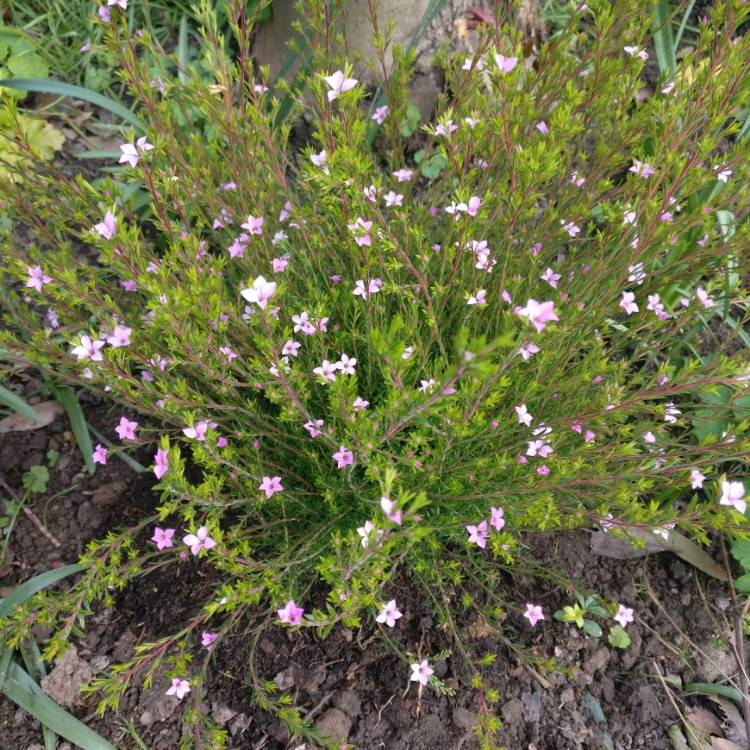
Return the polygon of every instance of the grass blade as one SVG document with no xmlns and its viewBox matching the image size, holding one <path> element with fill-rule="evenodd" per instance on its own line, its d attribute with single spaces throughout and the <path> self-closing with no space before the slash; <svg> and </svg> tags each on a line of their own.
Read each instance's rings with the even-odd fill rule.
<svg viewBox="0 0 750 750">
<path fill-rule="evenodd" d="M 90 150 L 84 151 L 74 154 L 75 157 L 79 159 L 96 159 L 109 160 L 118 159 L 121 155 L 121 151 L 117 150 L 108 150 Z"/>
<path fill-rule="evenodd" d="M 187 15 L 183 15 L 180 22 L 178 40 L 178 75 L 180 83 L 186 83 L 188 79 L 187 69 L 189 64 L 188 49 L 188 20 Z"/>
<path fill-rule="evenodd" d="M 95 467 L 92 457 L 93 447 L 87 424 L 80 405 L 72 388 L 68 386 L 58 386 L 50 382 L 48 384 L 55 398 L 64 408 L 69 418 L 72 430 L 77 442 L 87 470 L 89 474 L 94 475 Z"/>
<path fill-rule="evenodd" d="M 742 694 L 734 688 L 724 685 L 709 683 L 690 683 L 683 686 L 683 693 L 700 693 L 710 695 L 718 695 L 732 700 L 741 705 L 742 703 Z"/>
<path fill-rule="evenodd" d="M 36 411 L 23 399 L 8 389 L 0 385 L 0 404 L 9 407 L 24 417 L 36 421 L 40 421 L 40 418 Z"/>
<path fill-rule="evenodd" d="M 677 68 L 674 39 L 672 29 L 670 4 L 669 0 L 658 0 L 654 5 L 652 22 L 657 60 L 661 74 L 667 73 L 671 76 L 676 74 Z"/>
<path fill-rule="evenodd" d="M 117 750 L 114 746 L 98 734 L 89 728 L 49 698 L 17 662 L 11 661 L 4 676 L 0 675 L 2 682 L 2 692 L 12 701 L 25 710 L 50 729 L 84 750 Z"/>
<path fill-rule="evenodd" d="M 695 1 L 696 0 L 690 0 L 686 9 L 674 40 L 674 46 L 675 52 L 678 48 L 690 17 Z"/>
<path fill-rule="evenodd" d="M 0 600 L 0 618 L 7 617 L 12 611 L 14 607 L 23 603 L 39 591 L 50 586 L 66 577 L 85 570 L 87 566 L 80 564 L 71 564 L 57 569 L 51 570 L 34 577 L 16 587 L 8 596 Z"/>
<path fill-rule="evenodd" d="M 39 684 L 46 673 L 42 657 L 36 641 L 32 636 L 28 643 L 28 647 L 22 646 L 20 650 L 26 669 L 32 679 Z M 56 750 L 57 746 L 57 735 L 48 727 L 42 724 L 42 730 L 44 741 L 45 750 Z"/>
<path fill-rule="evenodd" d="M 111 112 L 127 122 L 139 131 L 145 131 L 145 124 L 129 109 L 122 104 L 110 98 L 89 89 L 79 86 L 48 79 L 0 79 L 0 86 L 13 89 L 39 93 L 47 93 L 80 99 L 88 102 Z"/>
</svg>

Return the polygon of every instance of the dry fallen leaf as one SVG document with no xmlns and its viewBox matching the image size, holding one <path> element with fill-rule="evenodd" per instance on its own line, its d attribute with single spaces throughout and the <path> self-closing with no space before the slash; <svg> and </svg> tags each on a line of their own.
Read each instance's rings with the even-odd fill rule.
<svg viewBox="0 0 750 750">
<path fill-rule="evenodd" d="M 717 735 L 722 733 L 721 724 L 717 716 L 710 711 L 700 707 L 698 707 L 691 710 L 687 715 L 687 717 L 691 724 L 704 733 Z"/>
<path fill-rule="evenodd" d="M 14 432 L 34 430 L 39 429 L 48 425 L 59 415 L 63 413 L 63 408 L 55 399 L 38 404 L 34 404 L 33 408 L 40 417 L 39 421 L 26 418 L 18 414 L 13 414 L 0 420 L 0 434 Z"/>
<path fill-rule="evenodd" d="M 745 748 L 730 740 L 714 737 L 711 738 L 712 746 L 712 750 L 745 750 Z"/>
</svg>

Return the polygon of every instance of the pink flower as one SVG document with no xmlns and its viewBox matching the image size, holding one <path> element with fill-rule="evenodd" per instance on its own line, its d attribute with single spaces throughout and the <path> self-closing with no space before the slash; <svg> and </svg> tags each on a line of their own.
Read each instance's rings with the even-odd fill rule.
<svg viewBox="0 0 750 750">
<path fill-rule="evenodd" d="M 552 447 L 540 439 L 536 440 L 528 441 L 526 456 L 539 456 L 546 459 L 553 451 Z"/>
<path fill-rule="evenodd" d="M 560 223 L 569 236 L 575 238 L 581 232 L 581 228 L 573 221 L 567 222 L 564 220 L 560 220 Z"/>
<path fill-rule="evenodd" d="M 190 692 L 190 688 L 189 681 L 184 679 L 174 678 L 173 677 L 171 687 L 166 691 L 166 695 L 175 695 L 179 701 Z M 110 0 L 110 2 L 117 1 L 115 0 Z M 126 2 L 126 0 L 121 0 L 122 2 Z"/>
<path fill-rule="evenodd" d="M 538 621 L 545 619 L 542 607 L 531 603 L 526 603 L 526 611 L 523 616 L 528 619 L 532 627 L 534 627 Z"/>
<path fill-rule="evenodd" d="M 544 465 L 541 465 L 536 469 L 537 473 L 541 476 L 547 476 L 550 472 L 550 470 L 548 466 L 543 464 Z"/>
<path fill-rule="evenodd" d="M 352 405 L 355 411 L 359 411 L 366 410 L 369 405 L 369 401 L 365 400 L 358 396 L 354 401 Z"/>
<path fill-rule="evenodd" d="M 477 196 L 472 196 L 469 200 L 467 206 L 467 212 L 470 216 L 474 217 L 476 216 L 481 205 L 481 199 Z"/>
<path fill-rule="evenodd" d="M 424 687 L 428 684 L 429 678 L 435 671 L 430 667 L 428 660 L 426 659 L 419 663 L 414 663 L 410 665 L 412 672 L 409 680 L 417 682 Z"/>
<path fill-rule="evenodd" d="M 367 287 L 364 280 L 360 279 L 357 280 L 353 292 L 354 296 L 361 296 L 364 300 L 370 295 L 374 294 L 380 291 L 382 287 L 382 280 L 378 278 L 367 281 Z"/>
<path fill-rule="evenodd" d="M 206 420 L 201 420 L 193 426 L 184 428 L 182 433 L 187 437 L 202 442 L 206 440 L 207 429 L 211 426 L 215 426 Z"/>
<path fill-rule="evenodd" d="M 525 404 L 521 404 L 515 407 L 515 411 L 516 411 L 519 424 L 523 424 L 527 426 L 530 426 L 533 420 L 532 415 L 528 412 Z"/>
<path fill-rule="evenodd" d="M 340 69 L 331 75 L 324 78 L 330 89 L 327 93 L 328 102 L 333 102 L 339 95 L 353 88 L 359 82 L 355 79 L 346 78 L 345 74 Z"/>
<path fill-rule="evenodd" d="M 632 57 L 637 57 L 644 61 L 648 59 L 648 53 L 643 49 L 639 50 L 636 46 L 624 46 L 623 49 L 626 53 Z"/>
<path fill-rule="evenodd" d="M 191 552 L 194 556 L 198 555 L 201 549 L 209 550 L 216 546 L 216 542 L 209 536 L 208 528 L 205 526 L 201 526 L 195 534 L 190 533 L 183 537 L 183 543 L 190 547 Z"/>
<path fill-rule="evenodd" d="M 282 355 L 285 356 L 297 357 L 301 346 L 301 344 L 289 338 L 285 343 L 282 349 Z"/>
<path fill-rule="evenodd" d="M 392 628 L 395 626 L 397 620 L 401 618 L 402 614 L 398 609 L 395 599 L 388 602 L 377 616 L 375 620 L 379 623 L 383 623 Z"/>
<path fill-rule="evenodd" d="M 168 451 L 164 449 L 158 449 L 154 457 L 154 473 L 157 479 L 160 479 L 169 471 Z"/>
<path fill-rule="evenodd" d="M 532 356 L 540 351 L 540 348 L 532 342 L 528 344 L 521 346 L 518 352 L 525 361 L 528 361 Z"/>
<path fill-rule="evenodd" d="M 542 120 L 536 123 L 535 127 L 541 134 L 545 135 L 549 133 L 549 129 L 545 121 Z"/>
<path fill-rule="evenodd" d="M 342 353 L 340 360 L 336 363 L 336 367 L 345 375 L 355 375 L 355 367 L 357 362 L 356 358 L 349 357 L 346 353 Z"/>
<path fill-rule="evenodd" d="M 506 57 L 501 54 L 495 54 L 495 61 L 501 73 L 505 74 L 511 72 L 515 67 L 518 61 L 518 57 Z"/>
<path fill-rule="evenodd" d="M 631 172 L 642 178 L 647 178 L 655 173 L 655 171 L 650 164 L 646 162 L 642 162 L 638 160 L 634 160 L 634 164 L 627 170 Z"/>
<path fill-rule="evenodd" d="M 639 311 L 639 308 L 635 301 L 635 297 L 634 293 L 627 291 L 623 291 L 619 306 L 622 307 L 628 316 Z"/>
<path fill-rule="evenodd" d="M 497 531 L 501 531 L 505 525 L 504 512 L 502 508 L 491 507 L 491 516 L 490 525 L 496 529 Z"/>
<path fill-rule="evenodd" d="M 548 323 L 558 321 L 559 319 L 554 310 L 554 301 L 539 302 L 533 299 L 527 301 L 526 307 L 515 310 L 519 316 L 526 317 L 534 326 L 538 332 L 543 331 Z"/>
<path fill-rule="evenodd" d="M 332 456 L 337 463 L 337 468 L 341 469 L 354 464 L 354 457 L 353 453 L 342 445 L 341 445 L 338 451 L 332 455 Z"/>
<path fill-rule="evenodd" d="M 313 372 L 327 382 L 332 382 L 336 380 L 336 373 L 339 368 L 337 367 L 337 363 L 332 363 L 327 360 L 323 360 L 321 366 L 314 368 Z"/>
<path fill-rule="evenodd" d="M 486 547 L 486 541 L 489 534 L 487 521 L 483 521 L 476 525 L 468 525 L 465 527 L 469 535 L 468 540 L 469 544 L 474 544 L 483 549 Z"/>
<path fill-rule="evenodd" d="M 277 476 L 272 477 L 264 476 L 259 487 L 259 491 L 265 493 L 267 498 L 271 498 L 274 494 L 285 491 L 281 483 L 281 478 Z"/>
<path fill-rule="evenodd" d="M 93 229 L 97 233 L 104 239 L 112 239 L 115 235 L 117 231 L 117 221 L 115 216 L 111 211 L 107 211 L 102 222 L 95 225 Z"/>
<path fill-rule="evenodd" d="M 245 229 L 252 235 L 261 235 L 263 231 L 264 217 L 256 217 L 249 215 L 246 222 L 240 225 L 244 229 Z"/>
<path fill-rule="evenodd" d="M 709 309 L 715 307 L 715 302 L 711 299 L 706 291 L 701 287 L 697 287 L 695 291 L 696 296 L 705 309 Z"/>
<path fill-rule="evenodd" d="M 119 423 L 115 428 L 115 431 L 121 440 L 135 440 L 136 438 L 135 432 L 138 427 L 138 422 L 128 420 L 126 416 L 122 416 Z"/>
<path fill-rule="evenodd" d="M 322 151 L 316 154 L 315 153 L 311 154 L 310 159 L 313 165 L 319 167 L 325 167 L 327 160 L 327 156 L 326 151 L 324 148 Z"/>
<path fill-rule="evenodd" d="M 75 355 L 79 361 L 86 359 L 94 361 L 103 361 L 103 357 L 100 351 L 106 343 L 102 340 L 93 340 L 87 335 L 82 335 L 79 345 L 72 349 L 71 353 Z"/>
<path fill-rule="evenodd" d="M 257 304 L 261 309 L 265 309 L 269 301 L 276 291 L 277 285 L 275 282 L 269 282 L 261 275 L 254 280 L 252 287 L 241 290 L 241 296 L 246 300 L 251 303 Z"/>
<path fill-rule="evenodd" d="M 308 432 L 313 439 L 322 434 L 321 428 L 324 424 L 324 420 L 318 419 L 319 420 L 309 421 L 305 423 L 304 427 Z"/>
<path fill-rule="evenodd" d="M 617 614 L 612 618 L 619 623 L 623 628 L 634 621 L 634 610 L 625 606 L 620 604 Z"/>
<path fill-rule="evenodd" d="M 403 182 L 407 182 L 411 180 L 413 175 L 413 171 L 406 168 L 402 168 L 397 170 L 392 173 L 399 183 Z"/>
<path fill-rule="evenodd" d="M 119 147 L 122 152 L 118 163 L 127 163 L 132 167 L 136 167 L 141 156 L 154 148 L 152 144 L 148 143 L 145 136 L 138 138 L 135 144 L 125 143 Z"/>
<path fill-rule="evenodd" d="M 107 6 L 113 6 L 117 5 L 124 10 L 127 9 L 128 0 L 107 0 Z"/>
<path fill-rule="evenodd" d="M 102 465 L 106 465 L 107 461 L 107 456 L 108 452 L 106 448 L 100 444 L 97 444 L 92 454 L 92 459 L 94 463 L 98 463 Z"/>
<path fill-rule="evenodd" d="M 173 537 L 176 529 L 170 528 L 164 529 L 157 527 L 154 530 L 154 534 L 151 540 L 156 543 L 158 549 L 160 550 L 173 547 Z"/>
<path fill-rule="evenodd" d="M 695 469 L 690 472 L 691 489 L 698 489 L 703 487 L 703 484 L 706 478 L 698 469 Z"/>
<path fill-rule="evenodd" d="M 668 317 L 665 311 L 664 305 L 663 305 L 658 294 L 648 295 L 648 300 L 647 309 L 655 313 L 657 317 L 663 320 Z"/>
<path fill-rule="evenodd" d="M 374 222 L 365 220 L 361 217 L 358 217 L 354 223 L 348 223 L 347 228 L 355 235 L 355 241 L 358 246 L 370 246 L 372 243 L 370 232 Z"/>
<path fill-rule="evenodd" d="M 596 436 L 594 432 L 590 430 L 587 430 L 584 435 L 584 440 L 587 444 L 594 441 Z"/>
<path fill-rule="evenodd" d="M 435 135 L 437 136 L 448 137 L 454 132 L 458 130 L 458 126 L 454 124 L 452 120 L 449 119 L 445 124 L 439 124 L 435 129 Z"/>
<path fill-rule="evenodd" d="M 482 306 L 486 304 L 486 289 L 480 289 L 473 295 L 468 298 L 467 305 L 471 306 L 475 305 Z"/>
<path fill-rule="evenodd" d="M 201 637 L 201 645 L 209 649 L 210 649 L 212 645 L 218 638 L 219 634 L 217 633 L 207 631 L 203 631 Z"/>
<path fill-rule="evenodd" d="M 361 539 L 361 547 L 367 547 L 370 541 L 370 536 L 372 532 L 375 532 L 377 538 L 380 539 L 384 532 L 378 529 L 371 520 L 367 520 L 362 527 L 357 527 L 357 532 Z"/>
<path fill-rule="evenodd" d="M 402 521 L 402 512 L 396 509 L 396 503 L 383 495 L 380 501 L 380 507 L 384 514 L 389 520 L 397 525 L 401 525 Z"/>
<path fill-rule="evenodd" d="M 280 273 L 284 271 L 288 265 L 289 259 L 289 255 L 283 255 L 281 258 L 272 258 L 272 265 L 273 273 Z"/>
<path fill-rule="evenodd" d="M 30 267 L 29 265 L 28 272 L 29 277 L 25 286 L 28 288 L 32 288 L 37 291 L 41 292 L 44 285 L 51 282 L 52 278 L 44 274 L 40 266 Z"/>
<path fill-rule="evenodd" d="M 728 481 L 722 481 L 721 488 L 722 492 L 719 504 L 722 505 L 733 506 L 739 513 L 744 514 L 746 510 L 746 503 L 744 499 L 745 494 L 745 490 L 743 482 L 739 481 L 732 482 Z"/>
<path fill-rule="evenodd" d="M 112 333 L 106 336 L 106 341 L 111 347 L 116 348 L 127 346 L 131 343 L 130 337 L 132 332 L 132 328 L 122 325 L 116 325 Z"/>
<path fill-rule="evenodd" d="M 545 272 L 545 273 L 540 276 L 540 279 L 549 283 L 552 288 L 557 288 L 558 281 L 562 278 L 560 274 L 555 273 L 552 269 L 548 267 Z"/>
<path fill-rule="evenodd" d="M 390 191 L 383 196 L 385 201 L 386 207 L 401 207 L 403 202 L 403 195 L 395 193 L 394 191 Z"/>
<path fill-rule="evenodd" d="M 380 125 L 382 125 L 387 116 L 389 110 L 389 106 L 381 106 L 377 107 L 371 119 Z"/>
<path fill-rule="evenodd" d="M 106 23 L 111 20 L 111 12 L 107 6 L 103 6 L 98 8 L 98 14 L 101 20 Z"/>
<path fill-rule="evenodd" d="M 277 610 L 277 614 L 281 623 L 293 625 L 300 625 L 302 622 L 302 616 L 304 612 L 304 608 L 298 607 L 293 599 L 290 599 L 284 608 Z"/>
</svg>

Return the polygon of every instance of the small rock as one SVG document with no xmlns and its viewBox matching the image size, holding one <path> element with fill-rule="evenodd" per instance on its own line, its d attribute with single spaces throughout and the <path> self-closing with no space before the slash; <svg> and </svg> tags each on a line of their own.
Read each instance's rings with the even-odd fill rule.
<svg viewBox="0 0 750 750">
<path fill-rule="evenodd" d="M 244 733 L 248 728 L 252 722 L 252 718 L 244 713 L 243 712 L 230 721 L 229 728 L 230 734 L 233 736 Z"/>
<path fill-rule="evenodd" d="M 567 688 L 560 693 L 560 699 L 561 703 L 566 704 L 573 703 L 575 700 L 575 691 L 571 688 Z"/>
<path fill-rule="evenodd" d="M 144 726 L 149 727 L 153 724 L 154 720 L 153 714 L 149 711 L 144 711 L 139 718 L 139 722 Z"/>
<path fill-rule="evenodd" d="M 534 723 L 539 722 L 541 715 L 541 694 L 537 691 L 526 691 L 521 694 L 520 698 L 524 706 L 526 721 Z"/>
<path fill-rule="evenodd" d="M 517 699 L 512 699 L 503 705 L 501 711 L 504 722 L 508 724 L 521 724 L 524 719 L 524 708 L 522 702 Z"/>
<path fill-rule="evenodd" d="M 92 496 L 92 500 L 96 505 L 107 506 L 113 505 L 122 495 L 128 487 L 128 483 L 122 480 L 118 480 L 101 486 L 96 489 Z"/>
<path fill-rule="evenodd" d="M 121 662 L 126 661 L 132 656 L 137 639 L 134 633 L 128 629 L 119 637 L 113 648 L 112 657 L 116 662 Z"/>
<path fill-rule="evenodd" d="M 237 716 L 237 712 L 222 703 L 214 702 L 212 705 L 212 712 L 211 714 L 213 719 L 219 726 L 223 727 L 232 719 Z"/>
<path fill-rule="evenodd" d="M 477 714 L 463 707 L 454 707 L 452 714 L 453 721 L 456 726 L 464 730 L 470 730 L 477 724 Z"/>
<path fill-rule="evenodd" d="M 45 750 L 44 746 L 40 744 L 36 743 L 35 743 L 31 745 L 29 745 L 27 750 Z"/>
<path fill-rule="evenodd" d="M 88 684 L 94 675 L 88 663 L 80 659 L 75 648 L 71 648 L 55 660 L 55 666 L 49 674 L 42 678 L 41 687 L 48 696 L 65 708 L 71 708 L 77 703 L 80 693 L 81 687 Z"/>
<path fill-rule="evenodd" d="M 361 702 L 357 693 L 352 690 L 341 690 L 336 693 L 333 699 L 333 703 L 335 707 L 340 709 L 353 719 L 357 718 L 361 712 Z"/>
<path fill-rule="evenodd" d="M 446 659 L 442 659 L 435 662 L 434 667 L 434 672 L 436 676 L 441 679 L 447 674 L 448 670 L 448 665 Z"/>
<path fill-rule="evenodd" d="M 341 710 L 337 708 L 331 708 L 326 711 L 316 725 L 321 733 L 336 741 L 347 739 L 352 725 L 351 719 Z"/>
<path fill-rule="evenodd" d="M 276 674 L 274 681 L 279 689 L 280 690 L 285 691 L 291 689 L 295 683 L 293 666 L 292 668 L 291 664 L 288 668 Z"/>
</svg>

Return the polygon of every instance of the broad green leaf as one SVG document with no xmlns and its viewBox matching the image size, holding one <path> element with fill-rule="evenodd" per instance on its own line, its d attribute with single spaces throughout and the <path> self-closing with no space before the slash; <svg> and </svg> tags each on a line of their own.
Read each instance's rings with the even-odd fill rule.
<svg viewBox="0 0 750 750">
<path fill-rule="evenodd" d="M 48 381 L 51 390 L 56 399 L 63 407 L 68 415 L 73 433 L 76 438 L 83 460 L 88 472 L 93 475 L 95 471 L 95 466 L 92 459 L 93 447 L 87 424 L 80 405 L 73 389 L 68 386 L 58 386 Z"/>
<path fill-rule="evenodd" d="M 14 607 L 20 605 L 30 598 L 37 592 L 71 575 L 85 570 L 87 566 L 80 564 L 72 564 L 57 569 L 48 571 L 32 578 L 16 587 L 8 596 L 0 600 L 0 618 L 7 617 L 12 611 Z"/>
<path fill-rule="evenodd" d="M 23 399 L 8 389 L 0 385 L 0 404 L 9 407 L 25 418 L 36 421 L 40 421 L 40 418 L 36 411 Z"/>
<path fill-rule="evenodd" d="M 48 79 L 13 78 L 0 80 L 0 86 L 16 90 L 40 93 L 47 93 L 80 99 L 86 101 L 111 112 L 130 124 L 137 130 L 141 132 L 146 130 L 145 124 L 130 110 L 122 104 L 97 92 L 78 86 Z"/>
</svg>

